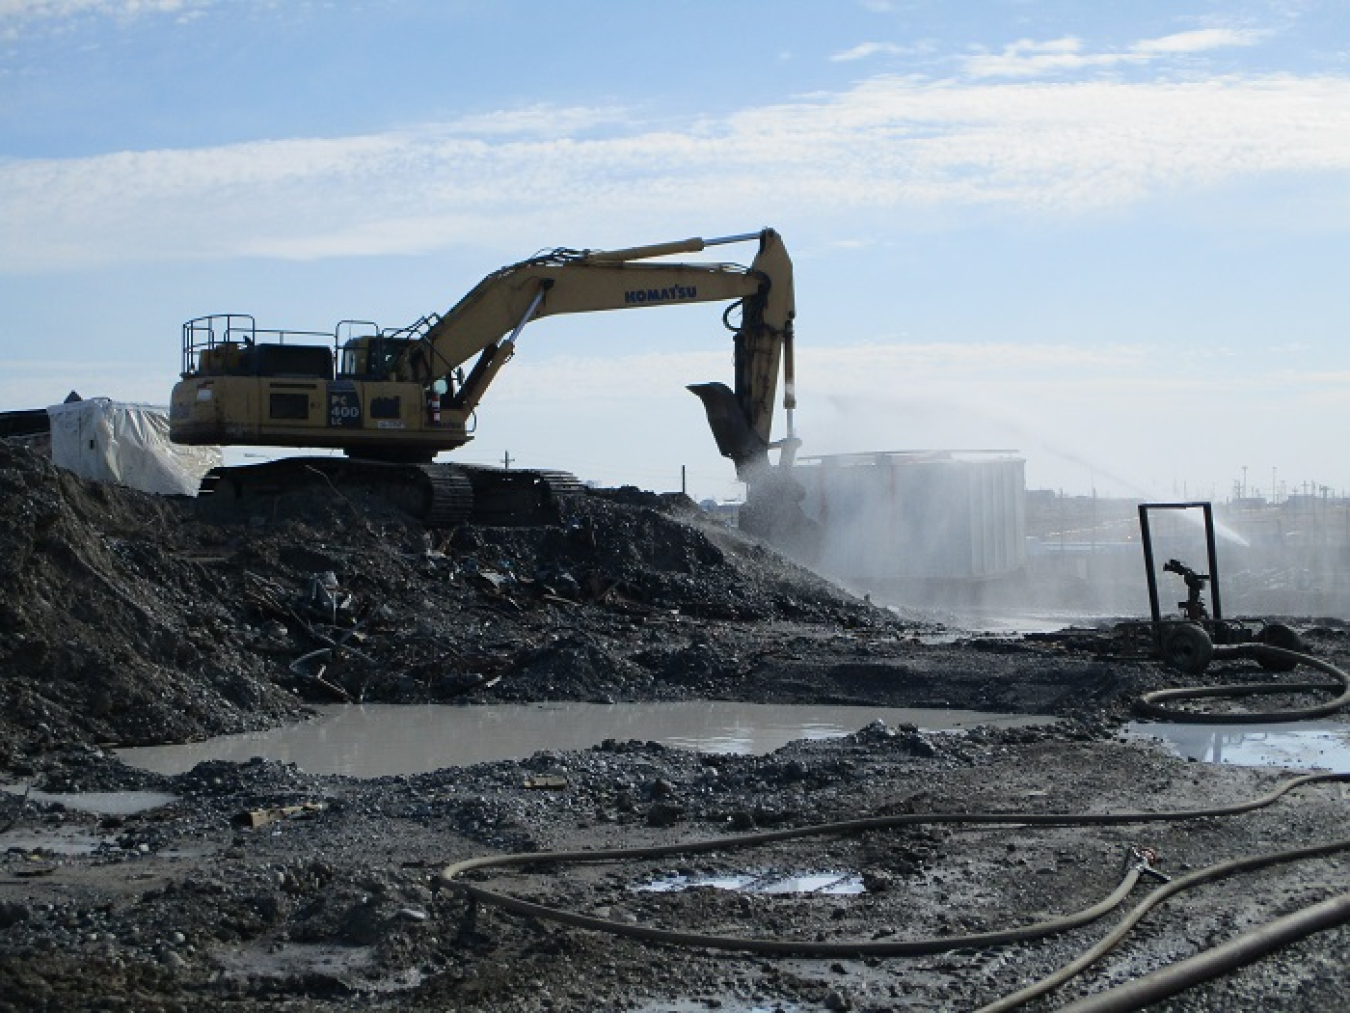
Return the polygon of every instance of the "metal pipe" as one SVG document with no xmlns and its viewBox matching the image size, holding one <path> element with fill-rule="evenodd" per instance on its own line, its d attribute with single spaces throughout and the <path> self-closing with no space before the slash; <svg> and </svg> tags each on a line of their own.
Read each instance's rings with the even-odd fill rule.
<svg viewBox="0 0 1350 1013">
<path fill-rule="evenodd" d="M 1210 580 L 1210 588 L 1213 605 L 1213 618 L 1216 623 L 1220 623 L 1224 620 L 1221 602 L 1216 541 L 1216 536 L 1211 503 L 1204 501 L 1201 505 L 1203 510 Z"/>
<path fill-rule="evenodd" d="M 1154 563 L 1149 515 L 1150 504 L 1139 504 L 1138 508 L 1142 547 L 1144 558 L 1152 624 L 1152 633 L 1155 649 L 1160 652 L 1162 648 L 1161 615 L 1157 582 Z"/>
</svg>

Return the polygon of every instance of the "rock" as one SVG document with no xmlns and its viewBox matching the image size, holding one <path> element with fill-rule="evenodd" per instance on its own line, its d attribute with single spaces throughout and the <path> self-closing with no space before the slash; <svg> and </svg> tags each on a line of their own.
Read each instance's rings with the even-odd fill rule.
<svg viewBox="0 0 1350 1013">
<path fill-rule="evenodd" d="M 648 808 L 646 820 L 647 825 L 653 827 L 667 827 L 672 826 L 682 818 L 687 810 L 682 805 L 663 802 L 656 802 Z"/>
<path fill-rule="evenodd" d="M 0 928 L 6 928 L 28 920 L 31 916 L 29 908 L 24 904 L 18 901 L 0 900 Z"/>
</svg>

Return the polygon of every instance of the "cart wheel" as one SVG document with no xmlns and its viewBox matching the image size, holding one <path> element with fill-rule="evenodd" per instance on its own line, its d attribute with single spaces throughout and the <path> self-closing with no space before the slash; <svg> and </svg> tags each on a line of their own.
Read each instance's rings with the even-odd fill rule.
<svg viewBox="0 0 1350 1013">
<path fill-rule="evenodd" d="M 1287 625 L 1279 623 L 1270 623 L 1263 627 L 1259 636 L 1260 643 L 1289 651 L 1304 652 L 1306 648 L 1296 631 Z M 1261 667 L 1269 671 L 1278 672 L 1290 671 L 1296 667 L 1298 663 L 1292 659 L 1269 657 L 1258 654 L 1257 660 Z"/>
<path fill-rule="evenodd" d="M 1163 638 L 1162 649 L 1163 661 L 1167 666 L 1189 674 L 1199 674 L 1206 669 L 1213 655 L 1213 644 L 1204 629 L 1197 625 L 1188 623 L 1174 626 L 1166 631 Z"/>
</svg>

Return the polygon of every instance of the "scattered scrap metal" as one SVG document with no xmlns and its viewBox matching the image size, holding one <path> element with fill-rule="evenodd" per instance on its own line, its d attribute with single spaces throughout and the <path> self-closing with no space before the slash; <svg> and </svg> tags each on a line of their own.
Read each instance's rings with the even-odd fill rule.
<svg viewBox="0 0 1350 1013">
<path fill-rule="evenodd" d="M 245 599 L 254 609 L 276 620 L 288 620 L 321 646 L 294 659 L 287 668 L 294 674 L 308 678 L 344 702 L 352 702 L 352 695 L 343 687 L 325 678 L 327 670 L 349 655 L 375 666 L 378 662 L 352 643 L 361 643 L 363 632 L 371 617 L 371 608 L 356 609 L 353 595 L 342 590 L 336 575 L 330 571 L 311 575 L 304 593 L 297 595 L 275 582 L 255 573 L 245 572 Z M 317 668 L 310 670 L 311 663 L 317 663 Z"/>
<path fill-rule="evenodd" d="M 301 804 L 250 810 L 237 815 L 232 822 L 237 825 L 251 829 L 256 829 L 260 827 L 281 821 L 313 817 L 327 809 L 327 804 L 307 802 Z"/>
<path fill-rule="evenodd" d="M 264 621 L 261 650 L 293 656 L 287 663 L 288 671 L 342 702 L 363 702 L 371 679 L 390 676 L 390 670 L 401 667 L 375 649 L 381 633 L 392 632 L 397 621 L 388 607 L 360 600 L 332 570 L 310 573 L 301 587 L 251 571 L 244 571 L 244 603 Z M 647 591 L 630 581 L 592 571 L 578 576 L 558 564 L 539 565 L 532 575 L 525 575 L 508 558 L 486 563 L 473 553 L 454 558 L 430 548 L 423 554 L 426 565 L 449 580 L 474 588 L 485 606 L 519 614 L 546 604 L 571 609 L 593 604 L 628 615 L 645 615 L 653 610 Z M 474 659 L 461 657 L 448 645 L 440 644 L 437 651 L 443 659 L 464 671 L 463 691 L 494 685 L 502 675 L 475 671 Z M 296 656 L 295 640 L 303 640 L 305 649 Z M 352 677 L 352 662 L 358 662 L 359 676 Z"/>
</svg>

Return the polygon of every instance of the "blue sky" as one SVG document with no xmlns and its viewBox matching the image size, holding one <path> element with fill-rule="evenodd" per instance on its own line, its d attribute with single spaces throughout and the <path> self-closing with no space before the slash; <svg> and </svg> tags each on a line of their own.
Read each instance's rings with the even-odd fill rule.
<svg viewBox="0 0 1350 1013">
<path fill-rule="evenodd" d="M 1027 456 L 1028 485 L 1107 495 L 1226 498 L 1246 468 L 1248 490 L 1350 489 L 1350 295 L 1350 10 L 1339 0 L 1138 0 L 1134 2 L 695 0 L 686 3 L 411 0 L 0 0 L 0 409 L 35 407 L 80 393 L 163 404 L 177 376 L 181 321 L 211 312 L 251 312 L 263 326 L 326 330 L 345 317 L 398 326 L 452 305 L 486 273 L 548 247 L 601 248 L 778 228 L 797 264 L 799 428 L 805 454 L 921 448 L 1015 448 Z M 716 305 L 548 319 L 532 326 L 484 403 L 465 459 L 568 468 L 593 481 L 675 489 L 686 465 L 691 493 L 722 497 L 738 490 L 684 384 L 730 377 L 730 350 Z M 748 262 L 754 250 L 730 247 L 718 256 Z"/>
</svg>

